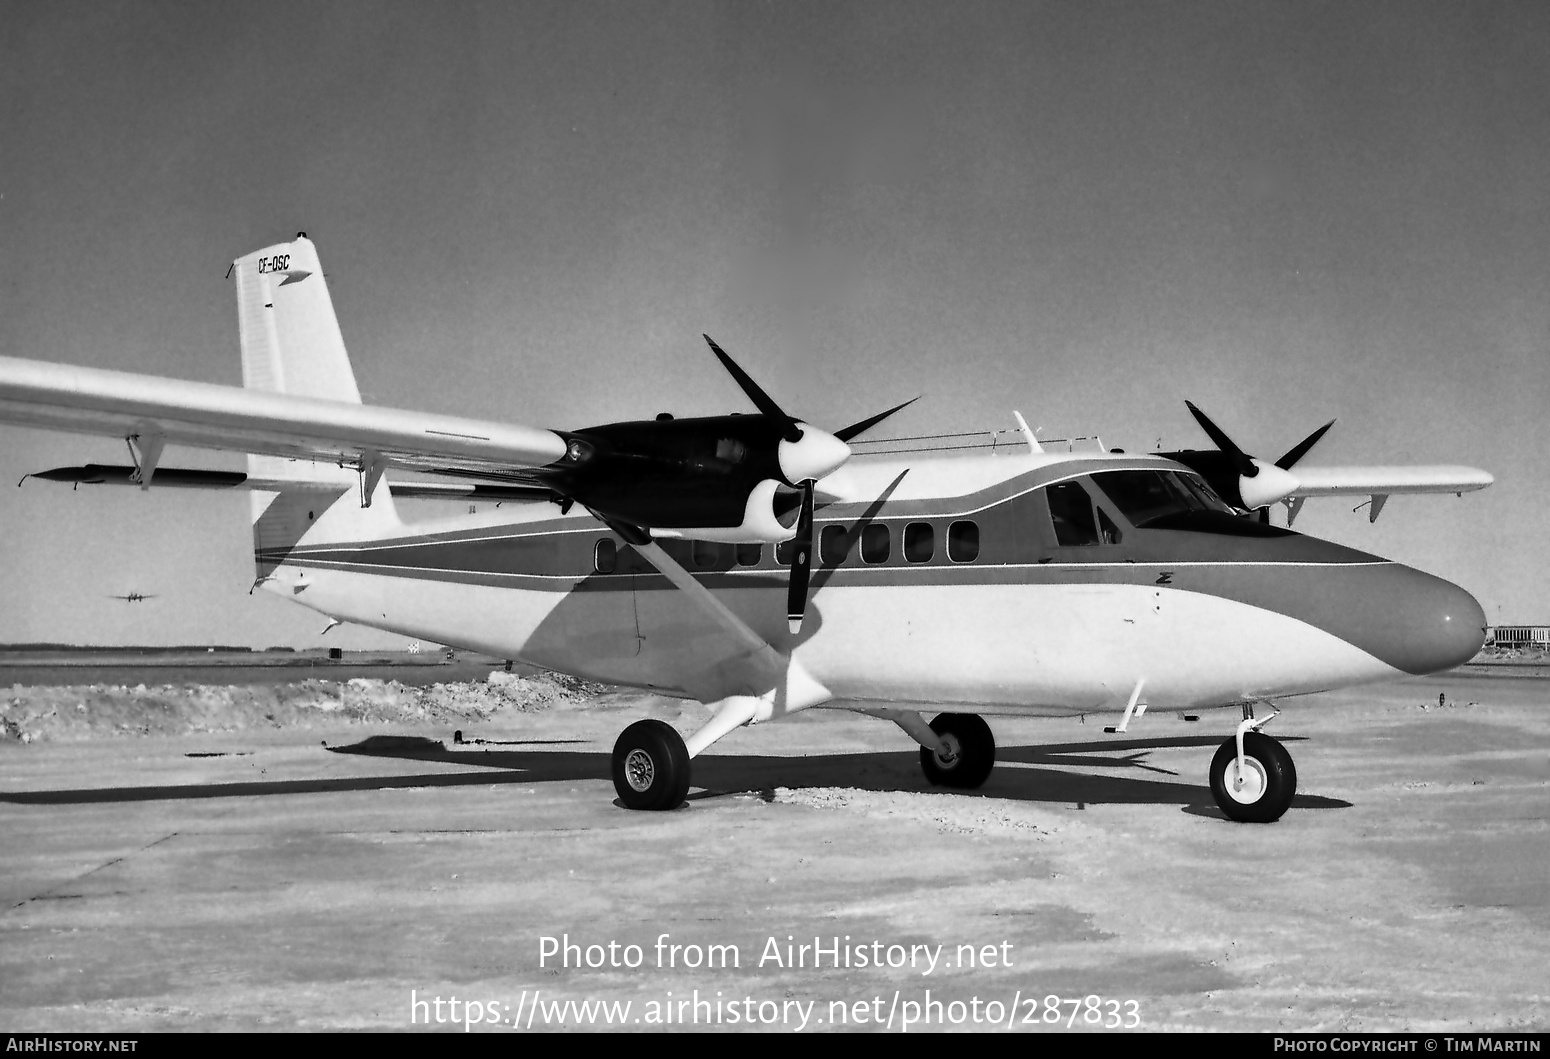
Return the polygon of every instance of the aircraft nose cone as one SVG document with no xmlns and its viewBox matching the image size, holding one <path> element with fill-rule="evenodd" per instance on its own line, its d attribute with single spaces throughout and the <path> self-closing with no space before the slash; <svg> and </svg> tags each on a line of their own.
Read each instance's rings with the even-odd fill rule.
<svg viewBox="0 0 1550 1059">
<path fill-rule="evenodd" d="M 1479 602 L 1462 587 L 1417 571 L 1411 571 L 1415 579 L 1406 588 L 1404 631 L 1401 668 L 1415 674 L 1433 673 L 1453 668 L 1473 658 L 1484 644 L 1486 619 Z"/>
<path fill-rule="evenodd" d="M 1443 671 L 1470 660 L 1483 646 L 1486 618 L 1478 602 L 1464 589 L 1441 578 L 1407 566 L 1322 542 L 1311 542 L 1292 553 L 1305 559 L 1323 558 L 1324 564 L 1282 570 L 1265 583 L 1276 587 L 1264 600 L 1274 609 L 1316 626 L 1356 647 L 1393 670 L 1416 676 Z"/>
</svg>

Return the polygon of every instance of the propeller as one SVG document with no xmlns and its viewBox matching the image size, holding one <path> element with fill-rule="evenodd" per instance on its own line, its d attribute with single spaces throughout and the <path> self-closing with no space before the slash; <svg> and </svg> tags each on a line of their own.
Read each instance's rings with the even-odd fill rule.
<svg viewBox="0 0 1550 1059">
<path fill-rule="evenodd" d="M 1259 469 L 1252 458 L 1235 444 L 1231 438 L 1190 401 L 1186 400 L 1186 406 L 1219 450 L 1227 454 L 1240 475 L 1251 478 L 1258 475 Z"/>
<path fill-rule="evenodd" d="M 1217 480 L 1211 483 L 1230 500 L 1237 500 L 1244 510 L 1266 509 L 1269 505 L 1292 495 L 1302 486 L 1290 469 L 1304 457 L 1334 424 L 1334 419 L 1323 425 L 1271 464 L 1265 462 L 1245 452 L 1203 412 L 1191 402 L 1186 401 L 1187 408 L 1215 445 L 1236 477 L 1230 482 L 1221 480 L 1219 466 Z M 1188 453 L 1168 454 L 1177 457 L 1187 457 Z M 1214 477 L 1199 467 L 1209 480 Z"/>
<path fill-rule="evenodd" d="M 797 526 L 788 587 L 788 628 L 794 636 L 799 633 L 804 619 L 810 578 L 811 563 L 814 497 L 813 482 L 807 482 L 803 489 L 802 504 Z"/>
<path fill-rule="evenodd" d="M 1275 466 L 1283 470 L 1288 470 L 1300 460 L 1322 437 L 1335 424 L 1333 419 L 1316 430 L 1296 446 L 1276 461 Z"/>
<path fill-rule="evenodd" d="M 764 416 L 782 429 L 776 460 L 786 484 L 801 490 L 802 502 L 796 530 L 788 587 L 788 624 L 793 635 L 799 632 L 805 616 L 812 560 L 814 494 L 816 481 L 838 469 L 850 458 L 851 450 L 847 442 L 914 402 L 917 397 L 831 433 L 789 416 L 709 335 L 703 335 L 710 349 L 748 397 Z"/>
</svg>

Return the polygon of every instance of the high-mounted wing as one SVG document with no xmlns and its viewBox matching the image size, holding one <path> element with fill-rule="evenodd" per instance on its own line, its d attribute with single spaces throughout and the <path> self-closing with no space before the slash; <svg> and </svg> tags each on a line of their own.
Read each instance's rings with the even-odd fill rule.
<svg viewBox="0 0 1550 1059">
<path fill-rule="evenodd" d="M 1459 493 L 1480 490 L 1492 484 L 1495 478 L 1487 472 L 1473 467 L 1444 465 L 1404 466 L 1374 466 L 1308 467 L 1296 471 L 1299 487 L 1290 495 L 1297 497 L 1410 493 Z"/>
<path fill-rule="evenodd" d="M 0 422 L 80 433 L 139 438 L 140 450 L 171 444 L 357 466 L 380 460 L 382 466 L 432 470 L 444 468 L 495 473 L 514 467 L 539 467 L 560 461 L 565 455 L 565 440 L 551 431 L 473 419 L 99 369 L 0 357 Z"/>
<path fill-rule="evenodd" d="M 1185 401 L 1190 412 L 1218 448 L 1214 450 L 1187 450 L 1157 453 L 1199 472 L 1223 498 L 1240 509 L 1261 512 L 1261 519 L 1268 518 L 1268 506 L 1279 502 L 1288 505 L 1290 526 L 1307 497 L 1339 495 L 1370 495 L 1369 521 L 1375 521 L 1389 495 L 1400 493 L 1460 493 L 1485 488 L 1495 480 L 1489 473 L 1475 468 L 1449 465 L 1306 467 L 1295 466 L 1335 423 L 1332 419 L 1272 463 L 1256 458 L 1243 450 L 1193 403 Z"/>
<path fill-rule="evenodd" d="M 1297 488 L 1287 497 L 1288 525 L 1292 523 L 1306 498 L 1343 495 L 1370 496 L 1369 521 L 1375 522 L 1390 494 L 1460 494 L 1482 489 L 1494 483 L 1493 475 L 1483 470 L 1465 466 L 1441 465 L 1406 466 L 1376 466 L 1302 467 L 1296 472 Z"/>
<path fill-rule="evenodd" d="M 362 405 L 315 246 L 301 233 L 295 240 L 248 254 L 232 263 L 237 296 L 244 386 L 235 387 L 84 367 L 0 357 L 0 422 L 130 439 L 135 452 L 136 482 L 150 484 L 163 446 L 171 444 L 354 467 L 372 481 L 389 467 L 501 477 L 514 468 L 541 468 L 565 457 L 566 441 L 551 431 L 461 417 Z"/>
<path fill-rule="evenodd" d="M 831 434 L 789 416 L 712 341 L 709 347 L 759 409 L 760 414 L 606 424 L 577 431 L 561 432 L 362 404 L 314 245 L 303 235 L 234 261 L 243 373 L 242 388 L 0 357 L 0 422 L 125 438 L 134 466 L 88 465 L 40 472 L 52 480 L 150 485 L 167 444 L 248 452 L 248 472 L 239 483 L 228 473 L 167 467 L 168 483 L 194 488 L 298 486 L 312 477 L 333 490 L 350 479 L 336 468 L 360 472 L 362 506 L 370 506 L 384 471 L 397 467 L 477 484 L 395 485 L 397 494 L 498 499 L 550 499 L 666 535 L 737 541 L 781 541 L 792 535 L 803 493 L 850 457 L 847 441 L 906 406 L 902 404 Z M 312 461 L 311 471 L 285 461 Z"/>
</svg>

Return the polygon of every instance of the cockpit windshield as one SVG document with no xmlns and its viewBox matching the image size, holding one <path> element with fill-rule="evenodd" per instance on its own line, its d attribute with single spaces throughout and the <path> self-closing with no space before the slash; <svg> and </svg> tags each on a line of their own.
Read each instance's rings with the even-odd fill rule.
<svg viewBox="0 0 1550 1059">
<path fill-rule="evenodd" d="M 1139 528 L 1179 521 L 1174 516 L 1187 516 L 1196 512 L 1215 512 L 1233 515 L 1233 509 L 1220 499 L 1201 478 L 1195 475 L 1168 470 L 1130 470 L 1101 472 L 1091 475 L 1092 479 L 1132 525 Z"/>
</svg>

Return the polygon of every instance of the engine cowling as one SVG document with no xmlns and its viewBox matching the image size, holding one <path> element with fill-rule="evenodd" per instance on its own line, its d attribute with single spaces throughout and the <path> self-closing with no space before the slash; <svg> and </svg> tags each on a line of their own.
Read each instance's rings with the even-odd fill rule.
<svg viewBox="0 0 1550 1059">
<path fill-rule="evenodd" d="M 654 526 L 650 529 L 654 536 L 687 538 L 727 543 L 781 543 L 795 536 L 802 494 L 773 479 L 759 481 L 749 493 L 741 522 L 735 526 L 671 527 Z"/>
</svg>

